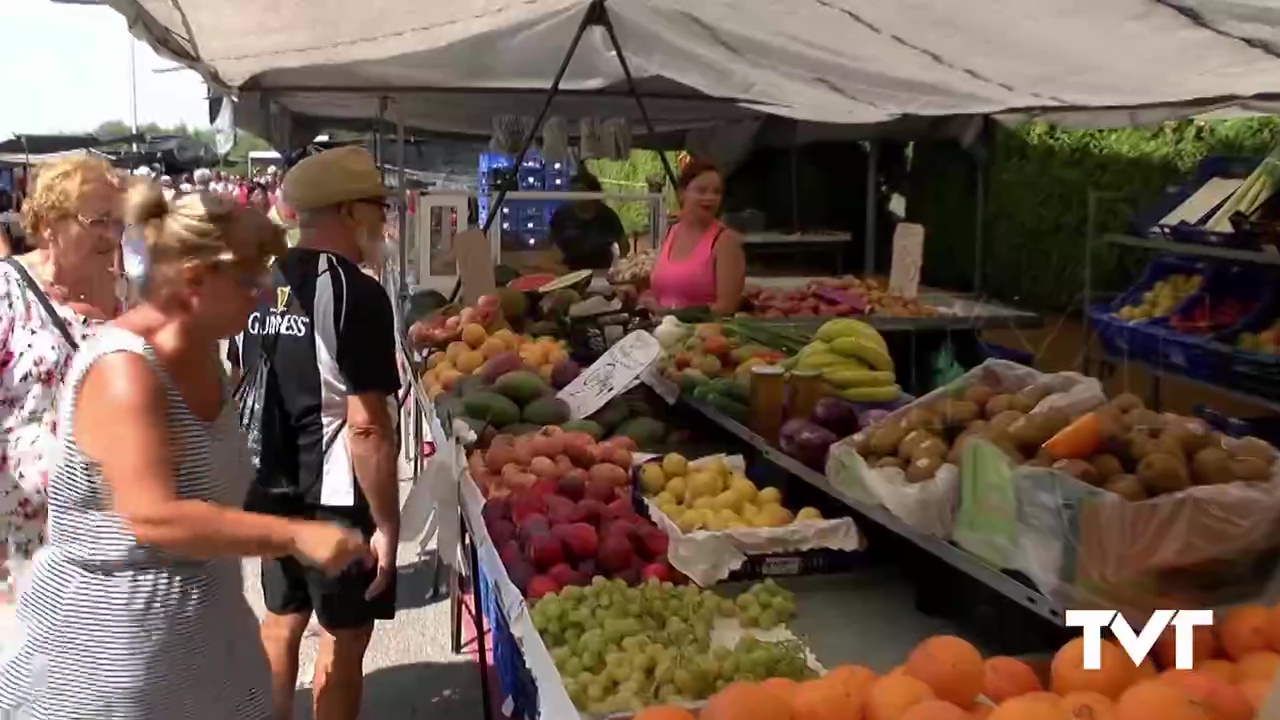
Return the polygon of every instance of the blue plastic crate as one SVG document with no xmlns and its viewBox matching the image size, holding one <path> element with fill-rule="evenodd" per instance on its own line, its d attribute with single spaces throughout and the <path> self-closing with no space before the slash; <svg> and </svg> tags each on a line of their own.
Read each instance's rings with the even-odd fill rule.
<svg viewBox="0 0 1280 720">
<path fill-rule="evenodd" d="M 1220 340 L 1238 333 L 1240 327 L 1251 324 L 1258 316 L 1267 312 L 1274 302 L 1274 274 L 1270 269 L 1252 265 L 1239 265 L 1231 263 L 1218 263 L 1210 272 L 1200 292 L 1187 299 L 1171 317 L 1153 322 L 1152 327 L 1160 334 L 1159 351 L 1160 366 L 1170 368 L 1190 378 L 1212 383 L 1229 385 L 1231 380 L 1232 350 Z M 1172 325 L 1173 317 L 1192 312 L 1203 303 L 1227 300 L 1235 299 L 1256 304 L 1254 309 L 1243 317 L 1233 327 L 1202 335 L 1196 335 L 1178 331 Z"/>
<path fill-rule="evenodd" d="M 1151 261 L 1138 281 L 1128 290 L 1110 303 L 1099 303 L 1088 309 L 1090 323 L 1107 354 L 1119 358 L 1129 358 L 1158 365 L 1160 361 L 1160 346 L 1162 334 L 1152 330 L 1158 330 L 1161 324 L 1159 319 L 1124 321 L 1113 314 L 1120 309 L 1137 303 L 1143 294 L 1165 277 L 1175 274 L 1200 274 L 1207 282 L 1212 266 L 1205 261 L 1174 256 L 1159 256 Z M 1172 311 L 1177 312 L 1182 308 L 1181 304 Z"/>
</svg>

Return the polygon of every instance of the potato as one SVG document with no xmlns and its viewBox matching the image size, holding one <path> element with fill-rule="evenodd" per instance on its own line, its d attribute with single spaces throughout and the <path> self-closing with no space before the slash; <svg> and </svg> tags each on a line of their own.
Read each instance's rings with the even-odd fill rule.
<svg viewBox="0 0 1280 720">
<path fill-rule="evenodd" d="M 1270 465 L 1265 461 L 1251 457 L 1235 458 L 1230 463 L 1231 472 L 1234 477 L 1243 481 L 1254 482 L 1267 481 L 1270 476 Z"/>
<path fill-rule="evenodd" d="M 906 462 L 895 456 L 888 456 L 879 459 L 872 464 L 872 467 L 877 468 L 896 468 L 901 469 L 905 468 Z"/>
<path fill-rule="evenodd" d="M 941 405 L 939 416 L 943 426 L 952 427 L 964 426 L 978 419 L 982 415 L 977 404 L 963 400 L 950 400 Z"/>
<path fill-rule="evenodd" d="M 1013 410 L 1007 410 L 996 415 L 989 420 L 988 427 L 993 430 L 1006 430 L 1014 423 L 1024 417 L 1024 414 Z"/>
<path fill-rule="evenodd" d="M 923 458 L 935 458 L 942 459 L 946 457 L 949 449 L 946 443 L 935 437 L 929 437 L 917 446 L 911 458 L 913 463 Z"/>
<path fill-rule="evenodd" d="M 1196 485 L 1207 485 L 1224 484 L 1234 481 L 1236 477 L 1232 470 L 1230 457 L 1223 449 L 1210 447 L 1202 449 L 1195 454 L 1192 460 L 1191 471 L 1193 480 Z"/>
<path fill-rule="evenodd" d="M 1131 474 L 1121 474 L 1113 477 L 1104 485 L 1104 489 L 1130 501 L 1140 501 L 1147 499 L 1147 494 L 1142 484 L 1136 476 Z"/>
<path fill-rule="evenodd" d="M 944 462 L 941 457 L 923 457 L 912 462 L 906 469 L 906 478 L 908 482 L 915 483 L 919 483 L 932 479 Z"/>
<path fill-rule="evenodd" d="M 1013 409 L 1014 396 L 1009 394 L 997 394 L 990 399 L 984 407 L 984 411 L 987 418 L 991 419 L 1003 413 Z"/>
<path fill-rule="evenodd" d="M 1138 409 L 1125 414 L 1123 418 L 1125 423 L 1130 429 L 1143 430 L 1152 435 L 1158 434 L 1164 427 L 1164 419 L 1159 414 L 1147 409 Z"/>
<path fill-rule="evenodd" d="M 907 433 L 898 446 L 896 455 L 905 461 L 909 461 L 914 457 L 916 450 L 920 445 L 933 437 L 930 433 L 924 430 L 912 430 Z"/>
<path fill-rule="evenodd" d="M 1277 450 L 1264 440 L 1251 436 L 1238 439 L 1230 444 L 1230 450 L 1233 456 L 1240 458 L 1255 458 L 1269 464 L 1275 460 Z"/>
<path fill-rule="evenodd" d="M 1035 416 L 1026 415 L 1013 422 L 1007 429 L 1010 438 L 1014 444 L 1020 448 L 1028 449 L 1040 446 L 1046 438 L 1041 437 L 1038 421 Z"/>
<path fill-rule="evenodd" d="M 1137 395 L 1130 393 L 1124 393 L 1117 396 L 1110 401 L 1109 406 L 1122 414 L 1127 413 L 1131 411 L 1145 408 L 1144 402 Z"/>
<path fill-rule="evenodd" d="M 1088 484 L 1098 486 L 1100 478 L 1097 470 L 1087 461 L 1076 459 L 1065 459 L 1053 463 L 1052 468 L 1072 476 Z"/>
<path fill-rule="evenodd" d="M 907 434 L 908 430 L 901 426 L 886 424 L 875 428 L 872 432 L 869 441 L 869 447 L 872 454 L 886 456 L 895 454 L 899 445 Z"/>
<path fill-rule="evenodd" d="M 979 408 L 985 408 L 986 404 L 998 393 L 995 389 L 985 385 L 978 384 L 969 387 L 962 395 L 962 399 L 974 404 Z"/>
<path fill-rule="evenodd" d="M 1156 452 L 1143 457 L 1137 469 L 1137 477 L 1149 495 L 1155 495 L 1184 490 L 1190 486 L 1190 477 L 1185 463 L 1179 458 L 1162 453 Z"/>
<path fill-rule="evenodd" d="M 1166 428 L 1164 433 L 1176 437 L 1181 445 L 1184 453 L 1189 457 L 1210 446 L 1213 439 L 1212 432 L 1207 424 L 1197 419 L 1171 415 L 1166 417 Z"/>
<path fill-rule="evenodd" d="M 1124 468 L 1120 460 L 1115 455 L 1103 453 L 1094 456 L 1090 459 L 1090 463 L 1096 471 L 1100 481 L 1104 486 L 1114 475 L 1119 475 L 1124 473 Z"/>
<path fill-rule="evenodd" d="M 871 431 L 862 431 L 857 433 L 853 437 L 853 446 L 856 452 L 865 458 L 871 454 Z"/>
<path fill-rule="evenodd" d="M 1052 388 L 1042 383 L 1037 383 L 1019 391 L 1015 395 L 1031 402 L 1033 407 L 1046 397 L 1051 394 Z"/>
<path fill-rule="evenodd" d="M 933 433 L 939 433 L 942 429 L 942 424 L 939 418 L 933 411 L 922 408 L 917 408 L 906 413 L 903 422 L 904 427 L 910 430 L 924 430 Z"/>
<path fill-rule="evenodd" d="M 1039 400 L 1033 400 L 1030 396 L 1019 394 L 1015 394 L 1012 398 L 1010 405 L 1010 409 L 1016 410 L 1023 413 L 1030 413 L 1036 406 Z"/>
</svg>

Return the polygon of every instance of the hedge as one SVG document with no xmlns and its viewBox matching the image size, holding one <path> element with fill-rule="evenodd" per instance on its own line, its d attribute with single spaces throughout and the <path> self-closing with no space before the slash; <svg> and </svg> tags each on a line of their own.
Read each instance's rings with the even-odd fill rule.
<svg viewBox="0 0 1280 720">
<path fill-rule="evenodd" d="M 1217 121 L 1184 121 L 1146 128 L 1076 131 L 1063 130 L 1041 123 L 995 130 L 986 188 L 982 292 L 1001 300 L 1041 311 L 1063 310 L 1078 303 L 1083 286 L 1083 252 L 1087 230 L 1087 200 L 1090 189 L 1121 196 L 1100 204 L 1097 232 L 1123 232 L 1131 211 L 1150 205 L 1168 185 L 1182 180 L 1205 155 L 1264 156 L 1273 145 L 1280 118 L 1266 117 Z M 914 143 L 908 189 L 908 217 L 927 226 L 924 281 L 931 285 L 961 290 L 973 289 L 975 262 L 974 159 L 953 143 Z M 1095 287 L 1103 290 L 1124 288 L 1148 256 L 1099 245 L 1095 251 Z"/>
</svg>

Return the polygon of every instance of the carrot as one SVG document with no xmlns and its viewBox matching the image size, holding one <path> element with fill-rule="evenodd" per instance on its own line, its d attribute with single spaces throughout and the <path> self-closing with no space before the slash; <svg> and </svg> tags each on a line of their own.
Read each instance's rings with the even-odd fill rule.
<svg viewBox="0 0 1280 720">
<path fill-rule="evenodd" d="M 1056 460 L 1088 458 L 1097 452 L 1101 444 L 1102 435 L 1100 419 L 1096 413 L 1090 412 L 1078 418 L 1043 444 L 1043 448 Z"/>
</svg>

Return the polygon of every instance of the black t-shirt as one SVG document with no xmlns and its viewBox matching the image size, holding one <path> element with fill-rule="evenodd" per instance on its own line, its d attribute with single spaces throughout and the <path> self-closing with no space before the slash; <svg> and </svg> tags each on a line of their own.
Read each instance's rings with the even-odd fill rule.
<svg viewBox="0 0 1280 720">
<path fill-rule="evenodd" d="M 561 251 L 564 256 L 566 266 L 571 270 L 594 269 L 608 269 L 613 263 L 613 248 L 619 239 L 625 238 L 625 230 L 616 213 L 606 205 L 600 203 L 593 214 L 585 219 L 574 210 L 573 204 L 562 205 L 553 215 L 549 227 L 551 240 Z"/>
<path fill-rule="evenodd" d="M 302 248 L 293 248 L 277 261 L 272 271 L 274 288 L 269 303 L 260 304 L 252 313 L 240 342 L 241 367 L 250 368 L 258 361 L 264 342 L 271 355 L 271 372 L 268 379 L 263 416 L 263 445 L 255 495 L 319 506 L 368 508 L 354 475 L 345 437 L 346 402 L 349 395 L 375 392 L 387 395 L 394 418 L 395 396 L 400 387 L 393 312 L 388 295 L 378 282 L 363 273 L 358 266 L 337 254 Z"/>
</svg>

